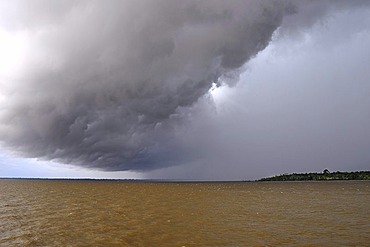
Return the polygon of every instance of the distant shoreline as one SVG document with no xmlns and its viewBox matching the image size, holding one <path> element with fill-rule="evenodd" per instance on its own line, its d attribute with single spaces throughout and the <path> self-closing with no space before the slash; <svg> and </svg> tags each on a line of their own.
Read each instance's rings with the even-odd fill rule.
<svg viewBox="0 0 370 247">
<path fill-rule="evenodd" d="M 321 173 L 300 173 L 284 174 L 271 177 L 263 178 L 257 181 L 343 181 L 350 180 L 354 181 L 363 180 L 370 180 L 370 171 L 365 171 L 343 172 L 338 171 L 334 172 L 331 172 L 326 169 Z"/>
<path fill-rule="evenodd" d="M 11 177 L 0 177 L 0 180 L 28 180 L 51 181 L 95 181 L 118 182 L 141 183 L 228 183 L 255 182 L 278 181 L 349 181 L 370 180 L 370 171 L 365 171 L 343 172 L 338 171 L 334 172 L 330 172 L 326 169 L 321 173 L 299 173 L 283 174 L 275 176 L 263 178 L 256 180 L 194 180 L 172 179 L 134 179 L 94 178 L 45 178 Z"/>
</svg>

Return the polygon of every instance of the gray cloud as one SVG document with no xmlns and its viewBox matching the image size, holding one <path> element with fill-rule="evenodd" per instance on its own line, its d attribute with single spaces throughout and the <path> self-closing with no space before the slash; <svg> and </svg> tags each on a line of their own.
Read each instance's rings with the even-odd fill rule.
<svg viewBox="0 0 370 247">
<path fill-rule="evenodd" d="M 24 155 L 42 158 L 107 170 L 142 170 L 176 164 L 182 161 L 180 153 L 173 142 L 168 143 L 171 118 L 180 118 L 180 108 L 190 106 L 208 91 L 212 84 L 240 67 L 251 57 L 267 45 L 274 30 L 279 26 L 286 11 L 285 4 L 261 3 L 257 1 L 235 1 L 228 3 L 224 1 L 93 1 L 65 2 L 35 1 L 31 6 L 22 0 L 7 5 L 9 12 L 4 25 L 8 29 L 27 33 L 32 49 L 21 74 L 3 83 L 11 87 L 1 117 L 2 126 L 0 130 L 2 142 Z"/>
<path fill-rule="evenodd" d="M 277 34 L 269 47 L 248 63 L 247 69 L 241 76 L 240 83 L 232 88 L 226 87 L 215 90 L 216 114 L 209 114 L 210 109 L 204 109 L 192 124 L 193 137 L 188 132 L 189 143 L 195 143 L 205 155 L 196 162 L 189 162 L 186 166 L 170 167 L 151 172 L 148 177 L 162 178 L 203 179 L 254 179 L 289 172 L 319 172 L 327 168 L 332 171 L 342 170 L 370 170 L 370 72 L 368 68 L 370 61 L 370 8 L 359 8 L 351 11 L 343 10 L 332 14 L 331 18 L 324 23 L 319 23 L 313 26 L 302 36 L 292 38 L 283 30 L 282 34 Z"/>
<path fill-rule="evenodd" d="M 0 139 L 3 145 L 23 156 L 39 158 L 104 170 L 147 170 L 193 162 L 206 154 L 198 145 L 191 145 L 185 130 L 191 121 L 202 112 L 206 115 L 213 109 L 212 102 L 206 96 L 213 83 L 218 84 L 227 82 L 231 84 L 237 80 L 243 65 L 268 45 L 273 34 L 281 25 L 291 33 L 313 24 L 332 9 L 331 5 L 315 2 L 296 6 L 286 1 L 147 1 L 57 1 L 33 1 L 32 6 L 23 1 L 2 2 L 5 16 L 1 18 L 1 28 L 24 34 L 30 48 L 27 52 L 26 60 L 18 73 L 1 80 L 4 101 L 0 113 Z M 338 6 L 349 6 L 340 1 Z M 198 108 L 207 108 L 207 114 Z"/>
</svg>

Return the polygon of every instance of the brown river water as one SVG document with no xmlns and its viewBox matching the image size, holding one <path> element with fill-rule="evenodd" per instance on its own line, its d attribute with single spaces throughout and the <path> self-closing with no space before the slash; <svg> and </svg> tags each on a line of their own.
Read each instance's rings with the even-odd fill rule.
<svg viewBox="0 0 370 247">
<path fill-rule="evenodd" d="M 363 181 L 353 182 L 348 181 L 336 182 L 267 182 L 223 183 L 160 183 L 109 181 L 58 181 L 36 180 L 0 180 L 0 246 L 227 246 L 370 246 L 370 182 Z"/>
</svg>

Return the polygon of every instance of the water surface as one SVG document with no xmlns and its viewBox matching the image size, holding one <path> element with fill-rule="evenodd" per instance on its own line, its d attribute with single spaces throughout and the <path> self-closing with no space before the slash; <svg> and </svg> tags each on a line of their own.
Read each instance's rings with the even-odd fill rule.
<svg viewBox="0 0 370 247">
<path fill-rule="evenodd" d="M 0 246 L 284 246 L 370 246 L 370 182 L 361 181 L 355 182 L 278 182 L 244 183 L 141 183 L 106 181 L 58 181 L 36 180 L 0 180 Z"/>
</svg>

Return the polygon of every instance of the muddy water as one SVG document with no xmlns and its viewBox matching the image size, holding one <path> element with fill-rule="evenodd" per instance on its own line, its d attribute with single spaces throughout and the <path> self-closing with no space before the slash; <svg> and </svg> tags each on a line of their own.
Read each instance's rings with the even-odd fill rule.
<svg viewBox="0 0 370 247">
<path fill-rule="evenodd" d="M 106 181 L 52 181 L 30 180 L 0 180 L 0 246 L 285 246 L 370 246 L 370 182 L 319 182 L 233 183 L 141 183 Z"/>
</svg>

